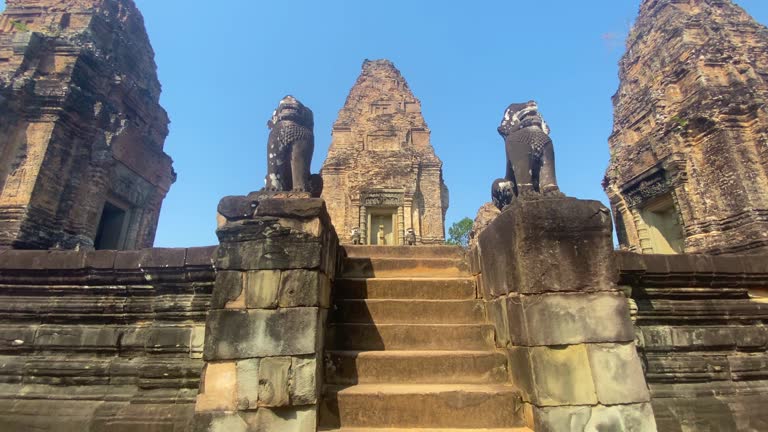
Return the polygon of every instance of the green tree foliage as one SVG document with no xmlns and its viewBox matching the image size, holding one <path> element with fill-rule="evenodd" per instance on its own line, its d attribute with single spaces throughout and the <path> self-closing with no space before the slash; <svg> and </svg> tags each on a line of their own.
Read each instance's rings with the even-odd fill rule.
<svg viewBox="0 0 768 432">
<path fill-rule="evenodd" d="M 13 20 L 11 22 L 14 28 L 19 31 L 24 32 L 26 32 L 30 31 L 28 27 L 25 23 L 19 21 Z"/>
<path fill-rule="evenodd" d="M 473 225 L 473 220 L 466 217 L 465 218 L 453 224 L 448 231 L 449 237 L 446 243 L 452 245 L 458 245 L 466 248 L 468 246 L 469 234 Z"/>
</svg>

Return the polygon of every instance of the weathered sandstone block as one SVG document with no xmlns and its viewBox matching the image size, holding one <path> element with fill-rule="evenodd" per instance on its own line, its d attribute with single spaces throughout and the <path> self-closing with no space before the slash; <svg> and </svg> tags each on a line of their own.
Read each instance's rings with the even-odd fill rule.
<svg viewBox="0 0 768 432">
<path fill-rule="evenodd" d="M 596 201 L 581 201 L 571 198 L 556 199 L 517 200 L 496 218 L 479 236 L 479 246 L 483 283 L 495 297 L 512 292 L 527 293 L 539 293 L 557 291 L 597 291 L 614 289 L 615 271 L 613 265 L 613 248 L 610 235 L 612 230 L 609 211 Z M 498 253 L 507 249 L 512 253 Z"/>
<path fill-rule="evenodd" d="M 319 308 L 290 308 L 274 310 L 211 310 L 206 326 L 206 338 L 204 356 L 206 360 L 245 359 L 259 357 L 313 354 L 317 352 L 318 336 L 318 325 L 323 316 Z"/>
<path fill-rule="evenodd" d="M 629 311 L 626 299 L 622 293 L 555 294 L 508 296 L 506 308 L 509 325 L 509 335 L 513 345 L 530 346 L 576 344 L 586 342 L 594 343 L 609 342 L 632 342 L 635 336 L 632 324 L 629 320 Z"/>
<path fill-rule="evenodd" d="M 657 431 L 654 419 L 654 412 L 649 403 L 638 404 L 607 406 L 574 406 L 539 408 L 534 408 L 535 428 L 536 432 L 560 432 L 564 431 L 585 432 L 598 430 L 632 432 L 653 432 Z"/>
</svg>

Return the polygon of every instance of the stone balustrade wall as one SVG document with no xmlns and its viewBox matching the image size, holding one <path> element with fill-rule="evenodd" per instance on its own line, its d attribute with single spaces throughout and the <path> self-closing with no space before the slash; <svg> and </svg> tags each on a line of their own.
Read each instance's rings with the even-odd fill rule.
<svg viewBox="0 0 768 432">
<path fill-rule="evenodd" d="M 660 430 L 667 432 L 720 431 L 747 431 L 768 430 L 768 413 L 764 409 L 768 400 L 768 256 L 646 255 L 618 252 L 616 256 L 620 285 L 631 298 L 638 348 L 645 367 L 646 378 L 651 390 L 653 407 Z"/>
<path fill-rule="evenodd" d="M 487 308 L 489 321 L 496 327 L 497 345 L 507 353 L 513 382 L 523 391 L 528 425 L 538 432 L 583 431 L 589 430 L 656 431 L 648 390 L 636 347 L 628 302 L 616 284 L 609 211 L 598 202 L 563 199 L 517 200 L 483 230 L 470 254 L 471 266 Z"/>
<path fill-rule="evenodd" d="M 59 431 L 158 431 L 178 432 L 190 430 L 202 366 L 204 327 L 215 273 L 212 262 L 215 247 L 182 249 L 151 249 L 135 251 L 0 251 L 0 431 L 54 430 Z"/>
<path fill-rule="evenodd" d="M 265 199 L 257 202 L 247 197 L 227 197 L 220 203 L 219 212 L 224 221 L 217 232 L 220 240 L 216 265 L 218 271 L 206 328 L 204 356 L 206 364 L 196 407 L 196 431 L 217 432 L 272 431 L 291 432 L 315 432 L 317 428 L 317 410 L 321 394 L 325 324 L 330 302 L 331 286 L 342 252 L 322 199 L 298 198 Z"/>
</svg>

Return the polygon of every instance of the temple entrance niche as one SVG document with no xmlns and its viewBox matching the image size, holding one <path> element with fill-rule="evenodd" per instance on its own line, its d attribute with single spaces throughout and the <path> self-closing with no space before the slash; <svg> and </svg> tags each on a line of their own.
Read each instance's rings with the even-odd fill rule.
<svg viewBox="0 0 768 432">
<path fill-rule="evenodd" d="M 668 194 L 655 199 L 640 209 L 640 214 L 643 222 L 647 228 L 647 236 L 652 248 L 653 252 L 659 254 L 678 254 L 684 252 L 684 240 L 682 228 L 671 195 Z"/>
<path fill-rule="evenodd" d="M 395 227 L 397 227 L 397 208 L 374 208 L 370 210 L 368 227 L 370 226 L 368 241 L 370 245 L 391 246 L 399 244 L 395 231 Z"/>
<path fill-rule="evenodd" d="M 684 217 L 676 197 L 685 193 L 684 185 L 687 177 L 683 168 L 685 163 L 678 160 L 661 161 L 656 167 L 639 175 L 623 189 L 616 193 L 616 189 L 611 189 L 611 201 L 616 217 L 617 234 L 621 247 L 633 251 L 646 254 L 680 254 L 686 252 L 686 241 L 682 221 Z"/>
<path fill-rule="evenodd" d="M 359 203 L 360 225 L 361 236 L 365 244 L 385 246 L 404 245 L 404 235 L 406 227 L 405 219 L 406 207 L 405 191 L 384 189 L 364 191 L 360 194 Z"/>
<path fill-rule="evenodd" d="M 94 247 L 98 250 L 118 250 L 123 249 L 127 232 L 128 211 L 126 207 L 106 201 L 99 224 L 97 234 L 94 241 Z"/>
</svg>

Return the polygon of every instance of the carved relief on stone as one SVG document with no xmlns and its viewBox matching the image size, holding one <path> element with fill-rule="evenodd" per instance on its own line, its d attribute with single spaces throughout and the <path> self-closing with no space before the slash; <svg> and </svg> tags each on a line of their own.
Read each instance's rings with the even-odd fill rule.
<svg viewBox="0 0 768 432">
<path fill-rule="evenodd" d="M 368 134 L 366 146 L 366 150 L 379 151 L 396 151 L 400 149 L 400 139 L 396 130 L 379 130 Z"/>
<path fill-rule="evenodd" d="M 417 147 L 429 146 L 430 135 L 428 131 L 422 128 L 412 128 L 408 133 L 410 142 Z"/>
<path fill-rule="evenodd" d="M 389 192 L 379 191 L 377 192 L 365 192 L 361 194 L 361 204 L 367 207 L 398 207 L 403 205 L 404 197 L 404 193 L 400 192 Z"/>
<path fill-rule="evenodd" d="M 413 102 L 409 101 L 405 101 L 407 102 L 404 102 L 404 109 L 406 113 L 419 113 L 421 112 L 421 108 L 419 103 L 414 101 Z"/>
<path fill-rule="evenodd" d="M 670 189 L 670 184 L 665 175 L 665 170 L 659 170 L 651 176 L 643 180 L 629 188 L 624 190 L 624 196 L 628 207 L 633 208 L 662 195 L 669 193 Z"/>
<path fill-rule="evenodd" d="M 334 142 L 340 147 L 345 148 L 354 147 L 357 141 L 357 140 L 350 128 L 341 127 L 333 128 L 332 135 Z"/>
<path fill-rule="evenodd" d="M 381 115 L 392 114 L 397 110 L 397 106 L 393 102 L 387 101 L 378 101 L 371 104 L 371 114 L 375 116 Z"/>
<path fill-rule="evenodd" d="M 628 208 L 634 208 L 642 205 L 654 199 L 671 192 L 676 188 L 680 187 L 687 182 L 686 162 L 681 155 L 675 154 L 662 161 L 641 175 L 635 180 L 626 183 L 621 191 L 621 195 L 624 199 Z"/>
</svg>

